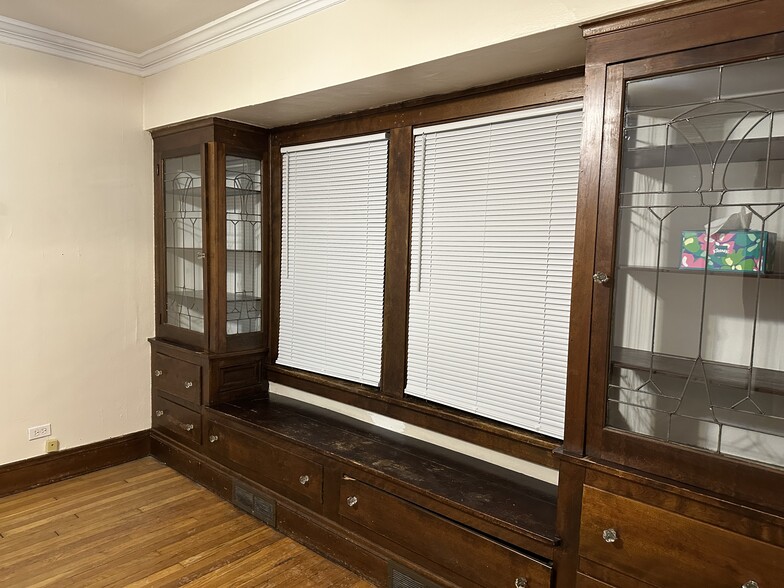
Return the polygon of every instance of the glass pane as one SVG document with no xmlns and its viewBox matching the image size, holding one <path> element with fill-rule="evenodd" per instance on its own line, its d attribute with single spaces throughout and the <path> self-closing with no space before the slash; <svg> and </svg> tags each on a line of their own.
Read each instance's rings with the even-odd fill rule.
<svg viewBox="0 0 784 588">
<path fill-rule="evenodd" d="M 227 322 L 226 327 L 228 335 L 261 331 L 262 313 L 261 277 L 262 273 L 262 205 L 261 182 L 261 161 L 240 157 L 226 156 L 226 224 L 227 276 Z"/>
<path fill-rule="evenodd" d="M 204 287 L 203 283 L 204 263 L 202 228 L 201 158 L 199 154 L 167 159 L 164 162 L 164 204 L 167 302 L 165 323 L 198 332 L 204 332 Z"/>
<path fill-rule="evenodd" d="M 779 238 L 784 232 L 784 59 L 770 59 L 628 82 L 618 215 L 614 303 L 607 417 L 608 426 L 709 451 L 782 466 L 784 462 L 784 353 L 780 352 L 784 331 L 784 254 Z"/>
</svg>

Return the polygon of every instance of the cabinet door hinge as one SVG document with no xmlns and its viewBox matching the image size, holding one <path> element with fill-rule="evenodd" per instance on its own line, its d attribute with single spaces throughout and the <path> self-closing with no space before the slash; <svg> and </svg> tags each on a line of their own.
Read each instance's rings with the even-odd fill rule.
<svg viewBox="0 0 784 588">
<path fill-rule="evenodd" d="M 156 164 L 155 167 L 155 175 L 158 176 L 160 175 L 160 164 Z"/>
</svg>

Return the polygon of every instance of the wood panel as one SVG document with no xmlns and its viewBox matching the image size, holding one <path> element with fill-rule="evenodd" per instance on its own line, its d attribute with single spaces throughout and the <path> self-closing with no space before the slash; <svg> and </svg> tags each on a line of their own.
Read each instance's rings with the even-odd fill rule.
<svg viewBox="0 0 784 588">
<path fill-rule="evenodd" d="M 472 584 L 489 588 L 500 586 L 513 586 L 525 579 L 529 588 L 544 588 L 550 586 L 551 572 L 550 566 L 536 560 L 390 494 L 352 478 L 344 477 L 341 486 L 339 511 L 342 518 L 370 531 L 371 538 L 381 541 L 385 539 L 413 552 L 415 559 L 429 560 L 441 568 L 447 578 L 453 573 L 463 577 Z"/>
<path fill-rule="evenodd" d="M 62 480 L 144 457 L 150 454 L 150 435 L 148 429 L 138 432 L 45 455 L 0 466 L 0 497 Z"/>
<path fill-rule="evenodd" d="M 276 532 L 151 458 L 140 460 L 0 500 L 0 586 L 91 586 L 114 587 L 147 586 L 234 586 L 370 588 L 371 584 Z"/>
<path fill-rule="evenodd" d="M 762 586 L 775 586 L 784 576 L 784 549 L 755 539 L 634 500 L 609 493 L 586 485 L 583 496 L 583 512 L 580 542 L 580 553 L 582 557 L 663 588 L 679 585 L 700 585 L 718 588 L 734 588 L 754 579 Z M 603 534 L 608 528 L 617 532 L 617 540 L 608 543 Z"/>
<path fill-rule="evenodd" d="M 158 353 L 153 353 L 152 362 L 152 376 L 153 388 L 166 392 L 183 401 L 196 405 L 200 404 L 202 388 L 201 375 L 201 366 Z"/>
</svg>

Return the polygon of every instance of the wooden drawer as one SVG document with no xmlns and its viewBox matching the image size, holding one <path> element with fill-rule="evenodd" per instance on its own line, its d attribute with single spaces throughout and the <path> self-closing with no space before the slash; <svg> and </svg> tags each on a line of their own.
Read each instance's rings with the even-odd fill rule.
<svg viewBox="0 0 784 588">
<path fill-rule="evenodd" d="M 170 401 L 157 394 L 153 394 L 153 429 L 166 433 L 188 443 L 197 445 L 201 443 L 201 417 L 200 413 Z"/>
<path fill-rule="evenodd" d="M 317 510 L 322 501 L 323 469 L 320 464 L 266 442 L 254 436 L 210 420 L 206 423 L 207 431 L 206 444 L 211 457 L 224 464 L 235 469 L 240 473 L 291 499 L 309 506 Z"/>
<path fill-rule="evenodd" d="M 201 367 L 160 353 L 153 353 L 152 360 L 152 381 L 154 389 L 160 390 L 196 405 L 201 404 Z"/>
<path fill-rule="evenodd" d="M 577 576 L 576 588 L 613 588 L 611 585 L 595 579 L 582 573 L 578 573 Z"/>
<path fill-rule="evenodd" d="M 344 477 L 341 482 L 339 514 L 343 517 L 465 578 L 476 585 L 491 588 L 513 587 L 524 583 L 517 578 L 526 578 L 528 588 L 549 588 L 551 581 L 551 570 L 549 566 L 493 541 L 460 525 L 386 492 L 352 478 Z"/>
<path fill-rule="evenodd" d="M 761 588 L 779 587 L 784 579 L 784 549 L 779 547 L 641 502 L 589 486 L 584 486 L 580 538 L 580 556 L 587 559 L 661 588 L 685 587 L 738 588 L 753 579 Z M 603 535 L 610 528 L 618 535 L 614 542 L 607 542 Z"/>
</svg>

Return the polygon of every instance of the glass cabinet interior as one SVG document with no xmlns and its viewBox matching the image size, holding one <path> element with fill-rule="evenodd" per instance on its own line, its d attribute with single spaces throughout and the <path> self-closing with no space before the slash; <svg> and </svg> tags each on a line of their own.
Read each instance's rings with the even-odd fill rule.
<svg viewBox="0 0 784 588">
<path fill-rule="evenodd" d="M 165 159 L 163 185 L 164 198 L 165 268 L 166 300 L 164 312 L 166 324 L 203 334 L 205 327 L 204 264 L 205 257 L 203 235 L 204 220 L 203 215 L 201 155 L 197 154 Z"/>
<path fill-rule="evenodd" d="M 226 270 L 227 305 L 226 335 L 261 332 L 262 328 L 262 195 L 262 162 L 256 159 L 227 155 L 226 160 Z"/>
<path fill-rule="evenodd" d="M 712 452 L 784 467 L 784 351 L 782 347 L 784 314 L 784 57 L 775 57 L 626 82 L 621 167 L 618 195 L 613 316 L 606 426 Z"/>
</svg>

